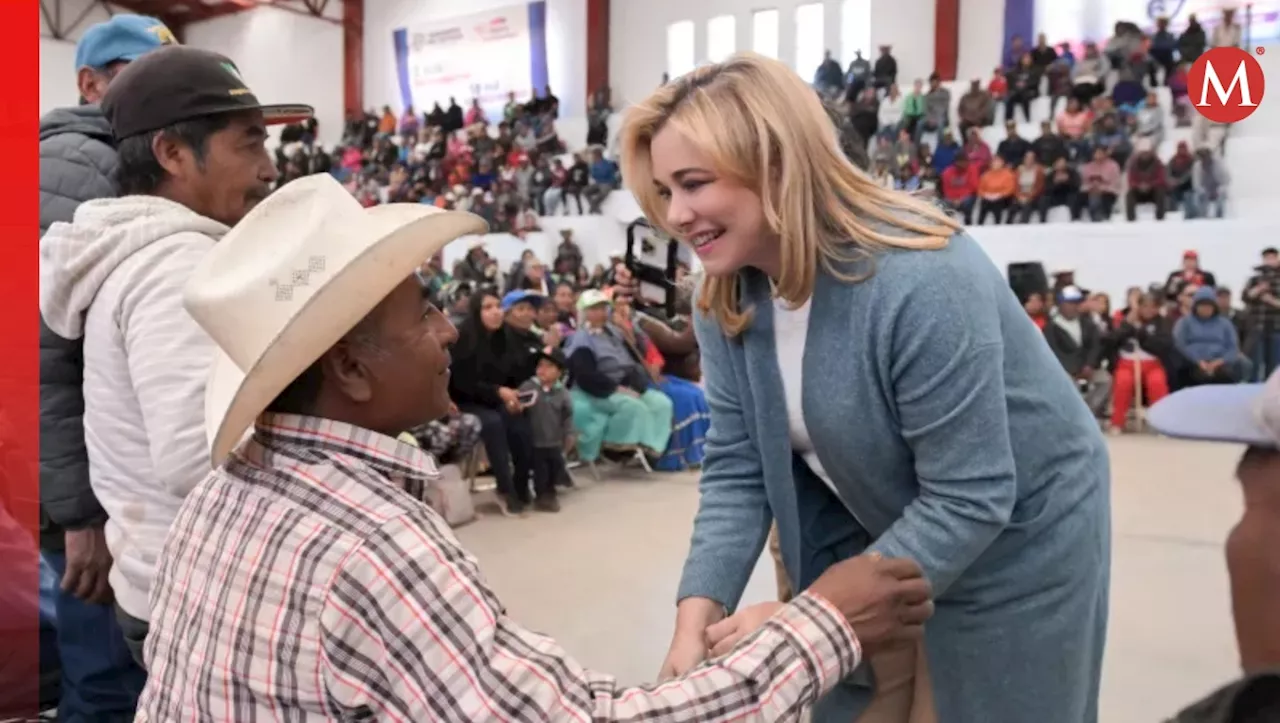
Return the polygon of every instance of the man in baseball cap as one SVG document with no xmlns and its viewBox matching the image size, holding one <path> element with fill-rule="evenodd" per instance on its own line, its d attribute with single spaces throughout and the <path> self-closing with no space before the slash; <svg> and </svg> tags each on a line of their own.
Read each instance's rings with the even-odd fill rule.
<svg viewBox="0 0 1280 723">
<path fill-rule="evenodd" d="M 89 462 L 89 481 L 105 513 L 106 541 L 114 563 L 108 576 L 122 633 L 140 665 L 149 619 L 148 599 L 161 547 L 181 501 L 205 473 L 203 389 L 217 348 L 181 305 L 183 284 L 220 238 L 270 193 L 278 173 L 265 145 L 268 124 L 307 118 L 312 112 L 306 105 L 263 105 L 247 87 L 233 61 L 211 52 L 175 45 L 157 49 L 128 64 L 114 79 L 100 105 L 117 143 L 119 197 L 86 202 L 76 211 L 73 224 L 55 223 L 41 241 L 41 312 L 46 325 L 62 339 L 84 339 L 84 430 Z"/>
<path fill-rule="evenodd" d="M 1247 445 L 1235 472 L 1243 488 L 1245 513 L 1226 540 L 1226 557 L 1231 580 L 1233 618 L 1244 677 L 1197 703 L 1175 719 L 1179 723 L 1280 720 L 1280 601 L 1280 371 L 1261 384 L 1211 385 L 1188 388 L 1167 397 L 1149 408 L 1148 422 L 1160 433 L 1176 438 Z"/>
<path fill-rule="evenodd" d="M 115 621 L 108 575 L 112 562 L 103 531 L 107 515 L 91 488 L 83 422 L 83 341 L 59 337 L 41 321 L 41 432 L 40 437 L 41 557 L 60 580 L 53 592 L 62 683 L 58 711 L 64 720 L 130 721 L 146 676 L 123 647 L 123 636 Z M 167 26 L 154 18 L 124 13 L 86 29 L 76 48 L 75 69 L 80 105 L 52 110 L 40 119 L 40 227 L 42 235 L 54 222 L 70 222 L 82 202 L 116 196 L 117 153 L 114 134 L 98 103 L 118 74 L 132 62 L 175 41 Z"/>
</svg>

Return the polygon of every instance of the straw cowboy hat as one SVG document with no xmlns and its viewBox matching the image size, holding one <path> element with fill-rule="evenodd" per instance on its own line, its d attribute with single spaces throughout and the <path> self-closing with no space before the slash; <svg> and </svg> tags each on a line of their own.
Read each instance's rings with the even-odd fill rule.
<svg viewBox="0 0 1280 723">
<path fill-rule="evenodd" d="M 416 204 L 388 204 L 365 209 L 332 177 L 324 173 L 295 180 L 269 196 L 218 242 L 192 276 L 185 289 L 184 307 L 220 347 L 206 388 L 205 411 L 213 466 L 218 466 L 250 428 L 258 415 L 290 384 L 346 334 L 424 261 L 459 236 L 486 233 L 487 225 L 479 216 Z"/>
</svg>

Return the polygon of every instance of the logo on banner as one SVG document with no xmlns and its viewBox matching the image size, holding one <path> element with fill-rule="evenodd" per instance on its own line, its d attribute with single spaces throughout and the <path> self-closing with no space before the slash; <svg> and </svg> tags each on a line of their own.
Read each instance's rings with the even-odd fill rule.
<svg viewBox="0 0 1280 723">
<path fill-rule="evenodd" d="M 1253 113 L 1262 99 L 1265 91 L 1265 79 L 1261 65 L 1253 55 L 1242 49 L 1234 47 L 1221 47 L 1208 50 L 1194 62 L 1188 74 L 1188 95 L 1193 107 L 1205 118 L 1216 123 L 1235 123 L 1243 120 Z M 1262 55 L 1263 49 L 1258 47 L 1257 53 Z"/>
</svg>

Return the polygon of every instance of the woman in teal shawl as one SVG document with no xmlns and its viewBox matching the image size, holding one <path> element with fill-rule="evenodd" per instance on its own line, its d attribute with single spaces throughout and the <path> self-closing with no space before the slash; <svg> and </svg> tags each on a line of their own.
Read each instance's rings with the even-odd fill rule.
<svg viewBox="0 0 1280 723">
<path fill-rule="evenodd" d="M 652 381 L 641 361 L 627 345 L 619 332 L 608 324 L 609 302 L 599 290 L 587 290 L 582 294 L 578 304 L 582 317 L 579 329 L 569 339 L 565 348 L 571 382 L 570 394 L 573 402 L 574 424 L 578 431 L 577 449 L 583 461 L 595 461 L 605 445 L 626 448 L 638 447 L 651 456 L 661 455 L 666 448 L 671 432 L 673 409 L 671 399 L 652 386 Z"/>
</svg>

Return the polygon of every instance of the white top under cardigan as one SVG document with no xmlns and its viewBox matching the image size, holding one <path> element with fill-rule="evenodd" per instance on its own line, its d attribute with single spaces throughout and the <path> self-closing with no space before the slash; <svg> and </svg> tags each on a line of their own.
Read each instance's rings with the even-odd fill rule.
<svg viewBox="0 0 1280 723">
<path fill-rule="evenodd" d="M 832 479 L 825 470 L 815 451 L 805 423 L 802 406 L 803 372 L 803 360 L 808 328 L 811 298 L 793 310 L 787 302 L 780 299 L 774 299 L 774 327 L 777 358 L 785 399 L 790 441 L 793 452 L 800 455 L 813 473 L 839 498 L 839 494 Z M 850 509 L 850 513 L 857 517 L 857 513 Z"/>
</svg>

